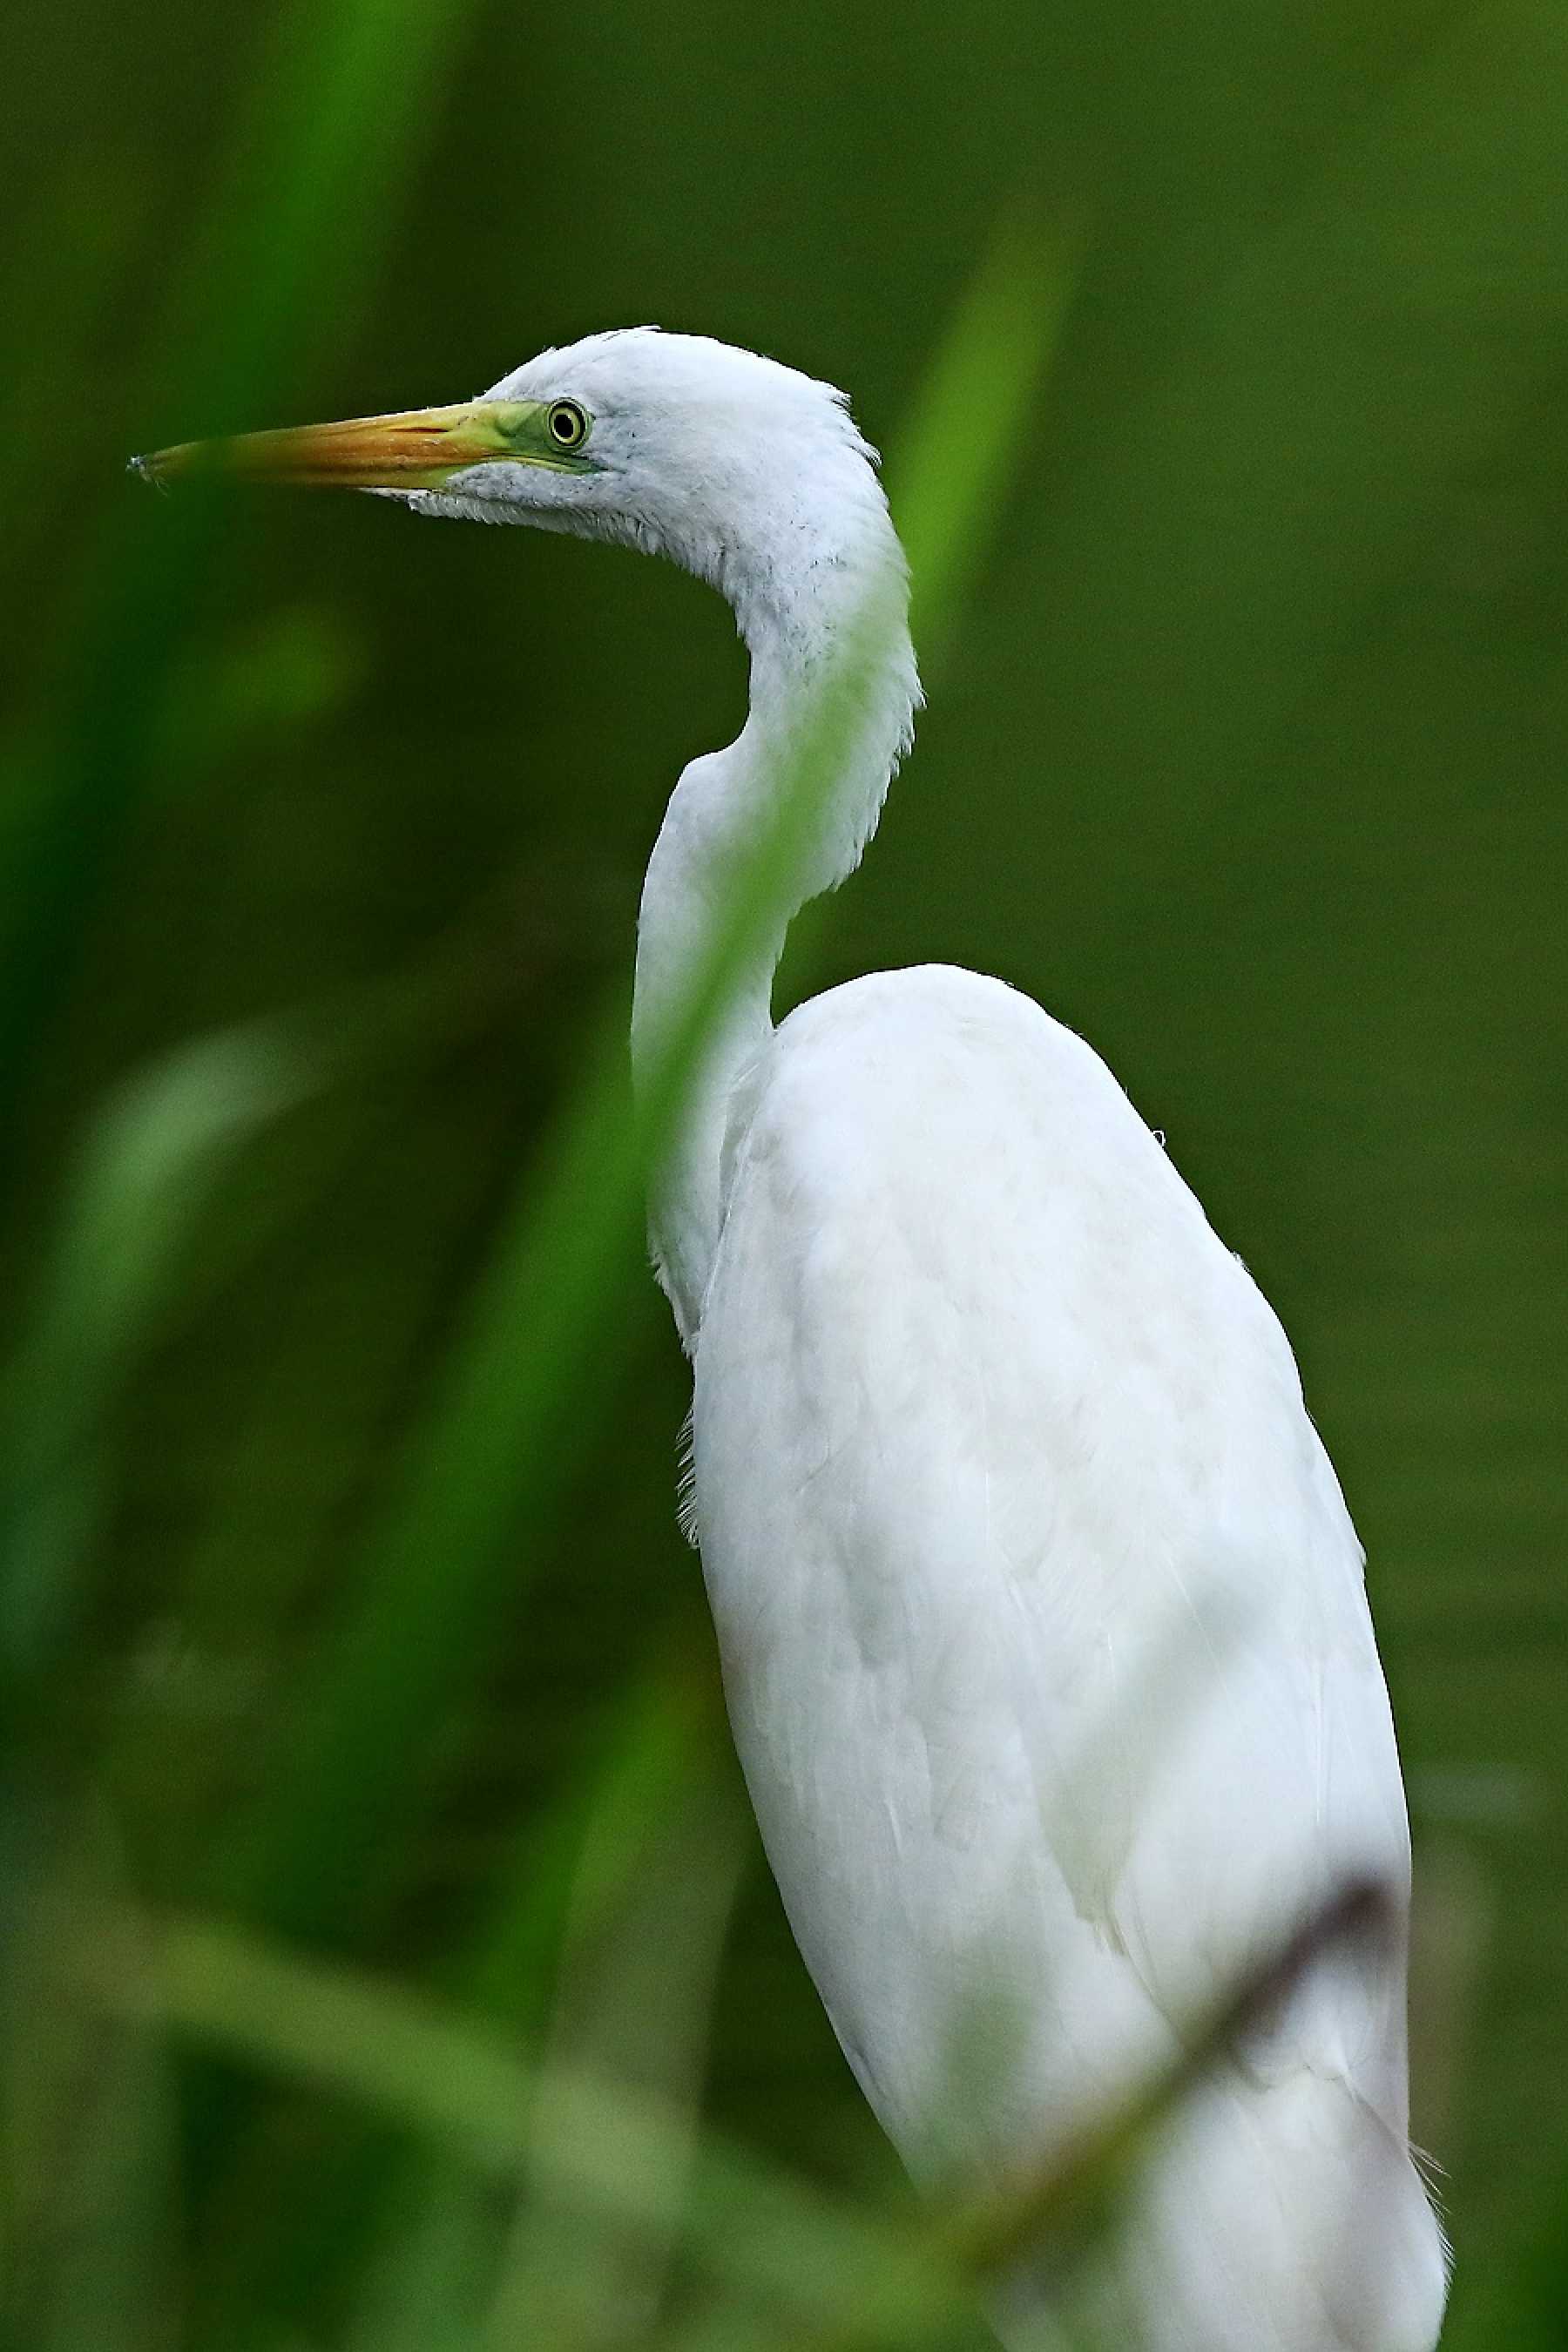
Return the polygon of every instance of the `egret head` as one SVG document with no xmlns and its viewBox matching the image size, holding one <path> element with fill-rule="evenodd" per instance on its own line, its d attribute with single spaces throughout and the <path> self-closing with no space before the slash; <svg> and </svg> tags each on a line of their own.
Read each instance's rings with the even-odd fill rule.
<svg viewBox="0 0 1568 2352">
<path fill-rule="evenodd" d="M 203 470 L 279 481 L 359 488 L 398 499 L 423 514 L 518 523 L 619 541 L 665 554 L 733 594 L 753 589 L 773 567 L 796 572 L 805 540 L 834 560 L 866 538 L 893 542 L 871 449 L 856 428 L 842 394 L 773 361 L 704 338 L 640 328 L 602 333 L 538 354 L 471 403 L 174 447 L 132 462 L 155 481 Z"/>
</svg>

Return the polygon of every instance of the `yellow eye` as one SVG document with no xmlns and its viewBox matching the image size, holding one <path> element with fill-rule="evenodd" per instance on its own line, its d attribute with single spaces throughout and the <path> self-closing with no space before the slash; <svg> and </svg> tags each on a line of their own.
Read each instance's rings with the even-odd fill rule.
<svg viewBox="0 0 1568 2352">
<path fill-rule="evenodd" d="M 572 450 L 580 446 L 587 437 L 589 423 L 586 414 L 576 403 L 569 400 L 558 400 L 551 404 L 546 417 L 546 426 L 552 442 L 560 449 Z"/>
</svg>

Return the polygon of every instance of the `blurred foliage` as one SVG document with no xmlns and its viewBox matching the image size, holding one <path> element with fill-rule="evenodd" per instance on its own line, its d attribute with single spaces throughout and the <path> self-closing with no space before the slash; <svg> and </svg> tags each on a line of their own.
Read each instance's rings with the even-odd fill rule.
<svg viewBox="0 0 1568 2352">
<path fill-rule="evenodd" d="M 1545 0 L 1228 0 L 1200 13 L 1136 0 L 672 12 L 622 0 L 569 21 L 468 0 L 329 0 L 237 14 L 87 1 L 0 30 L 12 197 L 0 243 L 0 794 L 5 1376 L 0 1381 L 4 2347 L 387 2347 L 657 2340 L 716 2352 L 788 2342 L 982 2342 L 952 2247 L 928 2238 L 848 2082 L 761 1870 L 718 1718 L 701 1599 L 671 1501 L 685 1371 L 639 1255 L 621 1047 L 638 876 L 670 782 L 735 726 L 742 676 L 722 611 L 672 572 L 529 533 L 422 530 L 374 500 L 153 499 L 122 480 L 128 452 L 192 434 L 462 396 L 543 342 L 648 317 L 763 348 L 852 388 L 912 547 L 932 704 L 868 868 L 790 950 L 783 1000 L 865 966 L 948 957 L 1013 978 L 1092 1036 L 1283 1314 L 1368 1549 L 1424 1865 L 1414 2004 L 1416 2132 L 1440 2153 L 1460 2270 L 1447 2343 L 1529 2352 L 1568 2336 L 1564 1502 L 1563 737 L 1568 716 L 1568 20 Z M 1072 276 L 1026 277 L 1042 221 L 1073 255 Z"/>
</svg>

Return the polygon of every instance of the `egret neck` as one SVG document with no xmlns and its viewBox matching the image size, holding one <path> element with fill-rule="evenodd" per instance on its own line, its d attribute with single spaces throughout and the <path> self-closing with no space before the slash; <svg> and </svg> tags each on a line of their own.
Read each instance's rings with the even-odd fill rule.
<svg viewBox="0 0 1568 2352">
<path fill-rule="evenodd" d="M 687 766 L 672 795 L 647 870 L 640 907 L 632 1035 L 634 1077 L 641 1084 L 702 961 L 740 862 L 775 813 L 781 790 L 823 790 L 822 811 L 776 922 L 752 941 L 691 1081 L 678 1131 L 649 1186 L 649 1237 L 654 1261 L 689 1354 L 693 1349 L 723 1220 L 727 1134 L 737 1096 L 773 1035 L 772 988 L 789 919 L 804 904 L 852 873 L 876 827 L 889 780 L 910 745 L 921 690 L 908 626 L 908 569 L 868 454 L 842 413 L 825 404 L 825 443 L 815 472 L 768 485 L 750 529 L 727 544 L 668 540 L 662 550 L 726 595 L 750 656 L 749 718 L 735 742 Z M 829 761 L 831 774 L 813 779 L 815 759 Z"/>
<path fill-rule="evenodd" d="M 612 331 L 535 357 L 470 402 L 169 447 L 132 461 L 133 471 L 160 484 L 196 472 L 371 490 L 428 515 L 517 523 L 606 540 L 664 554 L 726 596 L 751 656 L 750 715 L 729 749 L 691 762 L 674 791 L 646 878 L 640 915 L 633 1034 L 634 1074 L 642 1079 L 678 1020 L 744 852 L 777 806 L 779 791 L 801 776 L 809 793 L 826 782 L 822 815 L 770 931 L 756 940 L 700 1065 L 677 1137 L 650 1184 L 650 1240 L 688 1352 L 693 1348 L 723 1219 L 723 1152 L 736 1091 L 771 1037 L 771 987 L 790 916 L 851 872 L 874 829 L 890 775 L 910 741 L 920 689 L 908 629 L 908 572 L 869 447 L 836 390 L 767 359 L 707 340 L 641 329 Z"/>
</svg>

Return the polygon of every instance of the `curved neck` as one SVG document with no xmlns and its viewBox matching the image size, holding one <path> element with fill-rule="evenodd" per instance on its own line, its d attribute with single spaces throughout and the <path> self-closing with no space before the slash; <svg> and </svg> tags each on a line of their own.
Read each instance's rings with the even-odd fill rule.
<svg viewBox="0 0 1568 2352">
<path fill-rule="evenodd" d="M 889 779 L 910 741 L 921 693 L 906 624 L 908 576 L 879 486 L 866 468 L 872 497 L 861 499 L 852 535 L 797 532 L 794 564 L 774 568 L 765 593 L 732 576 L 732 562 L 716 562 L 709 576 L 728 594 L 751 656 L 750 714 L 739 738 L 724 751 L 700 758 L 685 770 L 671 798 L 647 867 L 641 901 L 632 1032 L 634 1077 L 645 1068 L 711 935 L 737 856 L 770 816 L 780 782 L 791 776 L 793 750 L 838 657 L 855 661 L 851 714 L 839 737 L 825 818 L 776 929 L 755 942 L 692 1081 L 680 1129 L 650 1184 L 649 1227 L 653 1259 L 689 1353 L 694 1347 L 722 1223 L 727 1186 L 725 1150 L 732 1107 L 773 1034 L 771 992 L 789 918 L 803 905 L 851 873 L 877 824 Z M 848 641 L 876 642 L 878 656 L 862 667 Z"/>
</svg>

